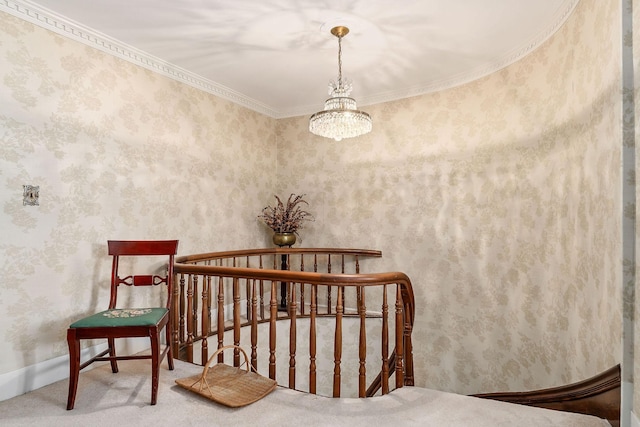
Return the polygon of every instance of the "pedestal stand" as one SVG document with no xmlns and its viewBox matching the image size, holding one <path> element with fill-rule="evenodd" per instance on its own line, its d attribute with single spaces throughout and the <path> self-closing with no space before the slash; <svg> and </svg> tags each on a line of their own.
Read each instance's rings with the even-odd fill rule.
<svg viewBox="0 0 640 427">
<path fill-rule="evenodd" d="M 272 240 L 277 246 L 282 247 L 286 246 L 291 247 L 295 243 L 296 239 L 296 235 L 293 233 L 275 233 Z M 278 311 L 288 312 L 287 301 L 287 282 L 281 282 L 281 299 L 280 303 L 278 307 Z M 287 270 L 287 254 L 281 254 L 281 270 Z"/>
</svg>

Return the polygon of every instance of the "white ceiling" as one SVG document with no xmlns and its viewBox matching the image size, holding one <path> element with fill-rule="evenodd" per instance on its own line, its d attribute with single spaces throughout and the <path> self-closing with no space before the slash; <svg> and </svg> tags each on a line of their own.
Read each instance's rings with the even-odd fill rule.
<svg viewBox="0 0 640 427">
<path fill-rule="evenodd" d="M 562 25 L 579 0 L 220 0 L 17 0 L 0 3 L 0 9 L 72 37 L 171 76 L 277 118 L 308 114 L 321 109 L 327 94 L 327 83 L 337 77 L 337 39 L 329 33 L 334 25 L 347 25 L 351 31 L 343 40 L 343 76 L 353 81 L 353 96 L 362 106 L 440 90 L 473 80 L 495 71 L 519 59 L 540 45 Z"/>
</svg>

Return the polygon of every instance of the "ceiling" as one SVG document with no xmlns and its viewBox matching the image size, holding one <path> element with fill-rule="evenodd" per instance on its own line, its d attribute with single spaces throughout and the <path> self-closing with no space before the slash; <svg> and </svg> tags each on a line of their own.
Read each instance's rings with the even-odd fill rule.
<svg viewBox="0 0 640 427">
<path fill-rule="evenodd" d="M 560 27 L 572 12 L 579 0 L 234 0 L 18 0 L 5 2 L 0 9 L 150 68 L 276 118 L 303 115 L 322 109 L 329 81 L 336 79 L 338 72 L 338 42 L 329 30 L 335 25 L 346 25 L 351 31 L 342 41 L 343 76 L 353 82 L 353 95 L 360 107 L 435 91 L 465 83 L 493 72 L 519 59 L 540 45 Z M 14 3 L 21 7 L 6 7 Z"/>
</svg>

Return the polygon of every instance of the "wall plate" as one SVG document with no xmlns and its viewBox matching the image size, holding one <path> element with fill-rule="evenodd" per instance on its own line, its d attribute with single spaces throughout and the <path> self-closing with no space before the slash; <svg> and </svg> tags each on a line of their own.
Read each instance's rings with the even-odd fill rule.
<svg viewBox="0 0 640 427">
<path fill-rule="evenodd" d="M 23 205 L 39 206 L 39 186 L 27 185 L 23 185 Z"/>
</svg>

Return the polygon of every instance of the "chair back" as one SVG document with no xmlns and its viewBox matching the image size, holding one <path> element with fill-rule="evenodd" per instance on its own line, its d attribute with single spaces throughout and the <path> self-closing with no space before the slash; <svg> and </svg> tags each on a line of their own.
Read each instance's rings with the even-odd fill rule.
<svg viewBox="0 0 640 427">
<path fill-rule="evenodd" d="M 164 284 L 167 288 L 167 297 L 166 308 L 170 310 L 171 304 L 171 299 L 173 292 L 173 276 L 174 257 L 177 252 L 178 240 L 163 240 L 159 241 L 137 240 L 119 241 L 121 240 L 108 240 L 108 253 L 113 257 L 111 281 L 111 296 L 109 306 L 110 310 L 116 308 L 118 288 L 120 285 L 133 286 L 154 286 Z M 121 277 L 118 270 L 121 256 L 166 256 L 168 261 L 167 267 L 164 275 L 160 274 L 132 275 Z"/>
</svg>

